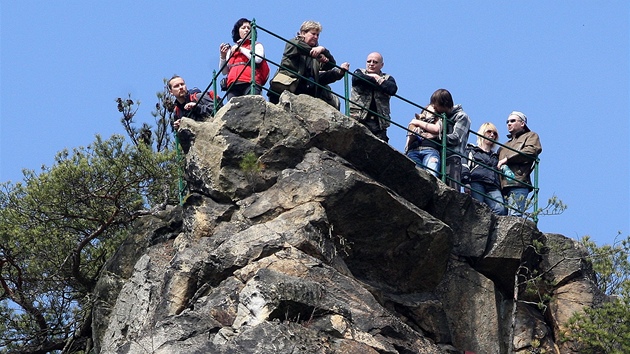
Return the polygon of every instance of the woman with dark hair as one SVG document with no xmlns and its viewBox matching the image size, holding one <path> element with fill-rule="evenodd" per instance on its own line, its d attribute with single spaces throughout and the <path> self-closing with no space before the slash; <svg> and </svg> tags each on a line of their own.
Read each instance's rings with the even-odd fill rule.
<svg viewBox="0 0 630 354">
<path fill-rule="evenodd" d="M 224 75 L 227 75 L 227 84 L 226 103 L 233 97 L 241 96 L 250 93 L 252 73 L 250 60 L 252 59 L 251 46 L 251 21 L 245 18 L 241 18 L 235 24 L 232 30 L 232 38 L 235 44 L 232 46 L 226 43 L 222 43 L 220 47 L 220 66 Z M 264 46 L 260 43 L 256 41 L 254 49 L 255 55 L 253 59 L 256 63 L 255 78 L 256 85 L 254 93 L 260 95 L 262 90 L 262 86 L 266 83 L 269 71 L 268 65 L 264 59 Z"/>
<path fill-rule="evenodd" d="M 442 129 L 442 122 L 439 116 L 435 115 L 434 101 L 432 96 L 431 104 L 424 109 L 421 114 L 416 113 L 415 118 L 410 121 L 408 128 L 407 141 L 405 147 L 405 154 L 419 166 L 427 170 L 436 177 L 440 178 L 440 145 L 435 141 L 439 136 Z"/>
</svg>

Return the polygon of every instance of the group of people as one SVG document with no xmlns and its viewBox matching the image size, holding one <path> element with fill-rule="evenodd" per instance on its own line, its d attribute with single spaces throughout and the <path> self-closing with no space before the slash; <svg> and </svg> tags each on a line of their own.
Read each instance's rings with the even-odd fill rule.
<svg viewBox="0 0 630 354">
<path fill-rule="evenodd" d="M 454 105 L 451 93 L 444 89 L 439 89 L 431 96 L 429 105 L 409 123 L 405 154 L 418 165 L 426 169 L 436 177 L 440 176 L 441 150 L 444 142 L 446 146 L 445 171 L 447 184 L 458 191 L 462 188 L 475 199 L 486 204 L 498 215 L 512 215 L 521 216 L 527 208 L 527 198 L 533 188 L 530 176 L 537 156 L 543 151 L 538 134 L 531 131 L 527 125 L 527 116 L 521 112 L 514 111 L 509 114 L 507 119 L 508 141 L 497 150 L 499 134 L 495 125 L 489 122 L 483 123 L 477 132 L 476 144 L 467 144 L 471 121 L 460 105 Z M 446 115 L 447 128 L 444 133 L 441 113 Z"/>
<path fill-rule="evenodd" d="M 509 140 L 497 151 L 498 129 L 491 123 L 483 123 L 480 128 L 476 145 L 467 144 L 471 121 L 460 105 L 455 105 L 451 93 L 445 89 L 438 89 L 432 94 L 428 106 L 409 123 L 405 154 L 419 166 L 426 169 L 436 177 L 440 176 L 441 151 L 444 140 L 446 146 L 445 167 L 446 183 L 458 191 L 461 187 L 475 199 L 485 203 L 498 215 L 521 215 L 526 209 L 527 196 L 532 189 L 530 176 L 535 160 L 542 150 L 538 135 L 528 128 L 525 114 L 515 111 L 508 116 L 507 125 Z M 318 42 L 323 27 L 316 21 L 304 21 L 296 36 L 287 42 L 279 67 L 271 80 L 267 94 L 270 102 L 277 103 L 282 92 L 287 90 L 295 94 L 305 94 L 321 99 L 339 109 L 340 101 L 330 90 L 330 84 L 343 78 L 350 65 L 346 61 L 338 67 L 330 51 Z M 381 140 L 388 142 L 387 129 L 390 125 L 390 99 L 398 90 L 394 77 L 382 71 L 384 65 L 383 56 L 376 51 L 367 56 L 365 68 L 355 70 L 352 76 L 352 86 L 349 111 L 351 117 L 356 119 Z M 226 102 L 232 98 L 253 93 L 260 95 L 269 75 L 269 68 L 264 58 L 264 47 L 260 42 L 251 43 L 251 21 L 241 17 L 235 24 L 232 30 L 233 46 L 223 42 L 219 47 L 221 72 L 226 76 L 221 88 L 226 92 Z M 203 97 L 197 97 L 199 90 L 188 90 L 183 79 L 177 75 L 168 81 L 168 88 L 175 98 L 175 128 L 179 128 L 179 118 L 186 116 L 201 121 L 212 112 L 215 97 L 212 91 Z M 446 115 L 447 129 L 442 126 L 441 115 Z M 252 75 L 256 84 L 252 90 Z M 256 63 L 252 74 L 252 60 Z"/>
</svg>

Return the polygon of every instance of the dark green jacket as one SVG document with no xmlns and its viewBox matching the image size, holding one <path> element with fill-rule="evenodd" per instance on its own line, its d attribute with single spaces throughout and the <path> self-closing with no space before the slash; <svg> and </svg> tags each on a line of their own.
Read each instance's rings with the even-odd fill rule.
<svg viewBox="0 0 630 354">
<path fill-rule="evenodd" d="M 329 59 L 328 63 L 321 63 L 316 59 L 311 57 L 310 54 L 312 47 L 307 44 L 298 36 L 292 39 L 286 44 L 281 63 L 282 68 L 278 71 L 290 76 L 300 79 L 299 80 L 295 94 L 306 94 L 319 98 L 321 89 L 316 85 L 305 80 L 293 73 L 296 72 L 305 77 L 310 78 L 315 82 L 320 83 L 320 71 L 328 71 L 334 68 L 336 64 L 334 57 L 330 53 L 327 48 L 322 54 Z"/>
</svg>

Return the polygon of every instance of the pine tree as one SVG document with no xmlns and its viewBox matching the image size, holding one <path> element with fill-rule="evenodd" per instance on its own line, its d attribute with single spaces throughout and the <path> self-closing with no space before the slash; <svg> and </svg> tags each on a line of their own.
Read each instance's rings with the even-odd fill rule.
<svg viewBox="0 0 630 354">
<path fill-rule="evenodd" d="M 124 112 L 122 121 L 131 143 L 119 134 L 105 140 L 98 135 L 90 146 L 58 152 L 51 167 L 44 166 L 39 173 L 25 169 L 23 181 L 14 184 L 9 182 L 0 185 L 0 352 L 39 353 L 57 352 L 72 353 L 88 352 L 91 333 L 91 296 L 101 269 L 127 235 L 131 222 L 142 215 L 148 214 L 178 201 L 178 160 L 168 134 L 170 112 L 164 108 L 169 96 L 158 96 L 160 100 L 154 113 L 157 127 L 153 128 L 145 124 L 140 130 L 134 127 L 133 118 L 137 110 L 132 99 L 116 101 Z"/>
<path fill-rule="evenodd" d="M 609 353 L 613 354 L 630 353 L 630 237 L 612 245 L 598 246 L 586 235 L 582 240 L 589 251 L 591 263 L 596 274 L 597 285 L 604 293 L 610 296 L 610 300 L 596 308 L 585 308 L 585 312 L 576 314 L 570 320 L 567 333 L 563 333 L 564 340 L 572 340 L 579 344 L 581 353 Z"/>
</svg>

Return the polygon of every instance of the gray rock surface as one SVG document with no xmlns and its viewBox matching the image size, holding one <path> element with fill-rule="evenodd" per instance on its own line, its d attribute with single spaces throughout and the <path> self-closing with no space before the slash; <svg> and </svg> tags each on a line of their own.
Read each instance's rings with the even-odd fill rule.
<svg viewBox="0 0 630 354">
<path fill-rule="evenodd" d="M 518 218 L 494 216 L 488 208 L 446 186 L 357 123 L 315 98 L 284 93 L 278 106 L 267 103 L 261 96 L 233 98 L 212 120 L 202 123 L 183 118 L 181 127 L 191 138 L 185 170 L 190 192 L 184 205 L 138 221 L 136 231 L 103 270 L 95 296 L 93 331 L 95 346 L 100 353 L 459 353 L 507 353 L 512 325 L 514 349 L 523 353 L 537 344 L 550 350 L 556 347 L 554 334 L 573 312 L 602 298 L 591 285 L 593 275 L 578 244 L 561 235 L 543 235 L 533 223 Z M 543 274 L 534 281 L 551 300 L 543 303 L 544 312 L 526 295 L 532 274 Z"/>
</svg>

